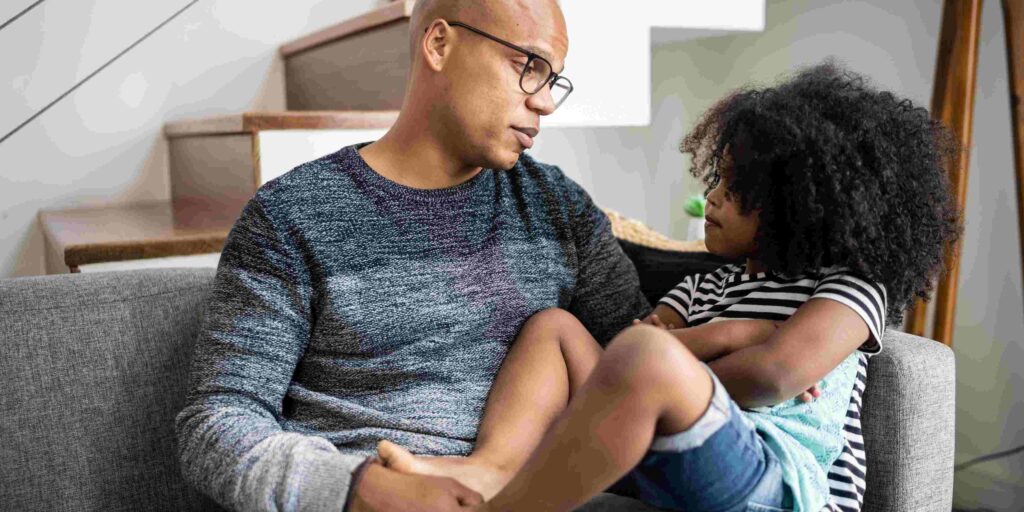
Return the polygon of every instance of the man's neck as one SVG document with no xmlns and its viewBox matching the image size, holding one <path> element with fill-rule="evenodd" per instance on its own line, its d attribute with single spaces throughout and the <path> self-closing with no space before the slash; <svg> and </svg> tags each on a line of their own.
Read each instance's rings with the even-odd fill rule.
<svg viewBox="0 0 1024 512">
<path fill-rule="evenodd" d="M 427 130 L 410 129 L 400 117 L 392 128 L 379 140 L 360 149 L 360 154 L 369 166 L 379 174 L 395 182 L 409 187 L 421 189 L 440 189 L 452 187 L 465 182 L 477 175 L 483 169 L 479 167 L 468 167 L 450 154 L 443 145 Z"/>
</svg>

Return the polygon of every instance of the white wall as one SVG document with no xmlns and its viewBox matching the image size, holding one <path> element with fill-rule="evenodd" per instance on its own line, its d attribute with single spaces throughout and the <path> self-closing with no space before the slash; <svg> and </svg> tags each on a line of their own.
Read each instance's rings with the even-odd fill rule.
<svg viewBox="0 0 1024 512">
<path fill-rule="evenodd" d="M 166 120 L 259 108 L 282 108 L 280 70 L 273 56 L 277 44 L 371 8 L 376 0 L 300 1 L 260 4 L 260 11 L 240 0 L 201 1 L 0 146 L 0 276 L 42 274 L 43 242 L 35 217 L 38 209 L 167 198 L 168 190 L 161 124 Z M 939 0 L 891 1 L 769 0 L 765 32 L 655 45 L 653 53 L 652 125 L 646 128 L 544 129 L 532 153 L 542 160 L 558 164 L 590 190 L 600 204 L 642 219 L 661 231 L 682 237 L 687 229 L 681 200 L 702 189 L 684 172 L 688 164 L 675 146 L 700 113 L 728 90 L 747 83 L 772 81 L 781 73 L 835 55 L 884 86 L 925 105 L 929 103 L 941 7 Z M 955 343 L 958 368 L 957 462 L 1024 443 L 1021 397 L 1024 354 L 1020 261 L 1015 222 L 1007 77 L 999 3 L 989 2 L 984 12 L 975 129 Z M 0 48 L 4 48 L 0 79 L 13 87 L 0 89 L 0 136 L 101 63 L 187 2 L 152 1 L 145 10 L 122 0 L 118 9 L 65 0 L 49 0 L 0 33 Z M 1008 510 L 1024 500 L 1024 458 L 1020 455 L 957 472 L 956 502 L 960 506 Z M 10 67 L 11 47 L 26 49 Z"/>
<path fill-rule="evenodd" d="M 0 276 L 45 274 L 43 237 L 36 216 L 39 210 L 169 198 L 166 143 L 161 133 L 164 121 L 256 109 L 284 109 L 283 76 L 276 49 L 282 43 L 376 7 L 381 0 L 254 2 L 242 0 L 204 0 L 195 4 L 0 145 Z M 0 115 L 0 138 L 181 8 L 191 3 L 186 0 L 92 0 L 47 0 L 0 31 Z M 0 24 L 33 2 L 29 0 L 4 1 Z"/>
</svg>

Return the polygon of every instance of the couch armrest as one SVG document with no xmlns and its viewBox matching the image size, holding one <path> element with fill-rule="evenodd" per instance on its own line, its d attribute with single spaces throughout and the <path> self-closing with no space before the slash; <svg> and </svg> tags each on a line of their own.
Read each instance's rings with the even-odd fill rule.
<svg viewBox="0 0 1024 512">
<path fill-rule="evenodd" d="M 950 510 L 952 505 L 954 447 L 955 383 L 955 364 L 952 349 L 935 341 L 895 331 L 888 331 L 883 342 L 883 352 L 871 358 L 868 370 L 868 382 L 864 396 L 862 424 L 868 460 L 867 484 L 864 511 L 919 510 Z"/>
</svg>

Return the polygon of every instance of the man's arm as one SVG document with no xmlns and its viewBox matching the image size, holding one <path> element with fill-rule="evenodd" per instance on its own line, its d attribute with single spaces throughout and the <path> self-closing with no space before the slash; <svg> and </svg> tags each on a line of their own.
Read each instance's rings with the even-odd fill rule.
<svg viewBox="0 0 1024 512">
<path fill-rule="evenodd" d="M 298 361 L 304 351 L 310 332 L 310 306 L 311 286 L 308 272 L 294 245 L 280 234 L 257 199 L 250 200 L 231 232 L 223 252 L 202 327 L 195 345 L 190 378 L 190 391 L 184 408 L 175 419 L 181 469 L 187 481 L 222 505 L 233 510 L 342 510 L 352 472 L 363 458 L 340 453 L 333 444 L 323 438 L 281 431 L 282 403 Z"/>
<path fill-rule="evenodd" d="M 572 217 L 572 228 L 579 266 L 575 293 L 568 309 L 584 324 L 599 343 L 605 345 L 619 332 L 630 325 L 633 319 L 642 318 L 651 312 L 651 306 L 641 292 L 636 268 L 623 251 L 613 234 L 607 215 L 596 206 L 588 194 L 577 184 L 566 178 L 568 189 L 568 203 Z"/>
</svg>

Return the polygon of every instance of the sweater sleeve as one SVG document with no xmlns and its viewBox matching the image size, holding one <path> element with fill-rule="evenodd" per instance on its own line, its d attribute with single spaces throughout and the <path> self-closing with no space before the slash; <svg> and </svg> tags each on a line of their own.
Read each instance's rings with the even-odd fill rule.
<svg viewBox="0 0 1024 512">
<path fill-rule="evenodd" d="M 250 201 L 229 234 L 215 277 L 213 290 L 194 349 L 187 400 L 175 421 L 180 469 L 189 483 L 230 510 L 339 511 L 344 507 L 351 475 L 364 457 L 342 453 L 325 438 L 283 431 L 280 425 L 284 398 L 294 371 L 308 341 L 311 325 L 311 290 L 309 274 L 295 245 L 284 242 L 257 198 Z"/>
<path fill-rule="evenodd" d="M 578 256 L 578 267 L 577 285 L 569 309 L 588 329 L 598 342 L 603 346 L 622 330 L 630 325 L 633 319 L 645 317 L 651 310 L 651 306 L 642 293 L 636 268 L 622 249 L 612 232 L 610 222 L 606 214 L 596 206 L 587 192 L 574 182 L 566 178 L 569 190 L 569 203 L 572 214 L 573 234 Z"/>
</svg>

